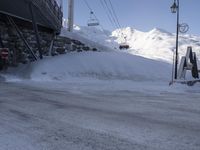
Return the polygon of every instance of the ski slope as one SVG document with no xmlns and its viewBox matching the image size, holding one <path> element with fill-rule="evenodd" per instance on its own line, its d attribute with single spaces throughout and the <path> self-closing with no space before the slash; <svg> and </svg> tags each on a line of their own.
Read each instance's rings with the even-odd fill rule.
<svg viewBox="0 0 200 150">
<path fill-rule="evenodd" d="M 78 37 L 84 37 L 84 38 L 94 42 L 111 48 L 111 49 L 118 50 L 119 45 L 124 42 L 124 36 L 122 36 L 122 33 L 126 36 L 127 42 L 130 46 L 130 48 L 128 51 L 130 54 L 137 55 L 151 59 L 172 63 L 173 59 L 173 54 L 175 50 L 175 41 L 176 37 L 175 34 L 171 33 L 159 28 L 155 28 L 147 32 L 143 32 L 136 29 L 132 27 L 122 28 L 123 29 L 118 29 L 112 32 L 105 30 L 103 30 L 99 27 L 84 27 L 75 25 L 74 28 L 74 32 L 80 36 Z M 180 34 L 179 39 L 179 58 L 180 58 L 186 54 L 186 51 L 188 46 L 192 46 L 193 47 L 193 51 L 197 53 L 197 57 L 200 58 L 200 38 L 199 36 L 184 34 Z"/>
</svg>

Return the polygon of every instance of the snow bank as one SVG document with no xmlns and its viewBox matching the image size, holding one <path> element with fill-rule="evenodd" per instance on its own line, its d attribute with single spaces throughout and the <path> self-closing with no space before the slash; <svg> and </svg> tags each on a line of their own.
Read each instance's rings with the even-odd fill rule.
<svg viewBox="0 0 200 150">
<path fill-rule="evenodd" d="M 126 80 L 143 81 L 153 81 L 157 80 L 162 81 L 169 81 L 171 68 L 169 64 L 144 58 L 126 53 L 120 52 L 84 52 L 82 53 L 70 53 L 66 55 L 57 56 L 52 58 L 47 58 L 41 61 L 36 62 L 22 69 L 20 69 L 20 73 L 23 74 L 26 72 L 31 80 L 38 81 L 50 81 L 54 80 L 61 81 L 70 81 L 77 78 L 82 79 L 101 79 L 105 80 L 114 79 Z"/>
</svg>

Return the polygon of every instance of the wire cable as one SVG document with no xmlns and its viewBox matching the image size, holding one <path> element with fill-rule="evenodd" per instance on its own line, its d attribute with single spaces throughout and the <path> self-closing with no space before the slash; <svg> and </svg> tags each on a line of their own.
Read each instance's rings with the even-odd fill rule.
<svg viewBox="0 0 200 150">
<path fill-rule="evenodd" d="M 115 18 L 119 28 L 121 29 L 122 27 L 119 22 L 119 20 L 117 16 L 116 12 L 111 1 L 112 0 L 108 0 L 111 7 L 112 12 Z M 125 42 L 127 42 L 126 35 L 125 36 L 123 32 L 121 32 L 122 37 L 124 38 Z"/>
<path fill-rule="evenodd" d="M 108 19 L 108 20 L 113 28 L 115 28 L 115 24 L 114 24 L 108 11 L 103 1 L 101 0 L 100 1 L 100 2 L 102 6 L 103 10 L 105 10 L 106 15 Z"/>
<path fill-rule="evenodd" d="M 118 25 L 114 16 L 112 13 L 112 12 L 109 6 L 108 7 L 108 2 L 107 4 L 106 0 L 103 0 L 104 3 L 113 21 L 115 26 L 118 28 Z"/>
<path fill-rule="evenodd" d="M 91 12 L 93 12 L 93 14 L 95 18 L 95 19 L 99 20 L 95 14 L 95 13 L 91 7 L 90 6 L 88 2 L 86 1 L 88 0 L 83 0 L 86 5 L 90 11 Z M 99 25 L 104 34 L 109 37 L 109 36 L 105 31 L 105 30 L 101 24 Z"/>
<path fill-rule="evenodd" d="M 118 28 L 118 33 L 117 31 L 118 36 L 121 36 L 124 40 L 125 44 L 127 42 L 126 35 L 124 35 L 124 34 L 120 29 L 122 28 L 119 22 L 119 20 L 117 16 L 116 12 L 111 1 L 109 0 L 108 1 L 108 2 L 105 0 L 100 0 L 101 4 L 103 5 L 105 10 L 107 10 L 106 15 L 107 13 L 108 18 L 112 18 L 113 19 L 109 19 L 111 23 L 116 28 Z"/>
<path fill-rule="evenodd" d="M 116 14 L 116 12 L 111 1 L 112 0 L 108 0 L 110 4 L 112 12 L 113 12 L 114 16 L 119 27 L 121 28 L 121 26 L 119 22 L 119 20 Z"/>
</svg>

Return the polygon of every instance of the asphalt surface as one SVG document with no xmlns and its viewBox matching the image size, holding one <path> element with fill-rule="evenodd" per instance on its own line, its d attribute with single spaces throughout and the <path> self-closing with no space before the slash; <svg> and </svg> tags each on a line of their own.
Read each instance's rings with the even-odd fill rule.
<svg viewBox="0 0 200 150">
<path fill-rule="evenodd" d="M 189 91 L 178 93 L 164 91 L 158 93 L 154 93 L 142 91 L 114 90 L 92 90 L 97 88 L 90 87 L 88 88 L 80 87 L 75 90 L 69 90 L 71 85 L 65 85 L 69 87 L 65 89 L 54 87 L 53 83 L 47 87 L 43 86 L 41 87 L 18 83 L 0 83 L 0 150 L 91 150 L 180 150 L 200 150 L 200 93 L 197 91 Z"/>
</svg>

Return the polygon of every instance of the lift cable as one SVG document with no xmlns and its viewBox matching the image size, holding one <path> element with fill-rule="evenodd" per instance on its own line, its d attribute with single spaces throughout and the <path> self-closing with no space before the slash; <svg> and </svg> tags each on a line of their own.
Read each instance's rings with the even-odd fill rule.
<svg viewBox="0 0 200 150">
<path fill-rule="evenodd" d="M 90 11 L 93 11 L 88 2 L 86 1 L 88 0 L 83 0 Z"/>
<path fill-rule="evenodd" d="M 106 14 L 113 28 L 114 29 L 118 29 L 119 27 L 115 20 L 111 10 L 110 9 L 107 2 L 104 0 L 100 0 L 102 6 L 105 11 Z M 117 34 L 118 32 L 118 36 L 120 36 L 120 30 L 118 30 Z"/>
<path fill-rule="evenodd" d="M 111 24 L 113 24 L 114 28 L 121 29 L 121 24 L 120 26 L 119 20 L 117 16 L 111 1 L 109 0 L 109 3 L 106 2 L 106 0 L 100 0 L 101 4 L 103 5 L 105 10 L 107 10 L 107 16 L 111 16 L 108 18 L 113 18 L 108 20 L 110 20 Z M 123 37 L 125 42 L 126 42 L 126 37 L 122 31 L 118 30 L 118 36 L 122 36 Z"/>
<path fill-rule="evenodd" d="M 108 2 L 107 4 L 106 0 L 103 0 L 104 3 L 113 21 L 113 22 L 117 28 L 119 27 L 113 14 L 109 6 L 108 7 Z"/>
<path fill-rule="evenodd" d="M 121 24 L 120 23 L 117 15 L 112 3 L 111 0 L 108 0 L 111 7 L 111 9 L 113 13 L 117 23 L 120 29 L 122 28 Z M 127 38 L 125 34 L 122 32 L 121 33 L 121 34 L 124 39 L 124 40 L 126 44 L 127 40 L 126 38 Z"/>
<path fill-rule="evenodd" d="M 126 37 L 122 31 L 121 31 L 120 30 L 121 26 L 119 22 L 119 20 L 117 16 L 113 6 L 110 0 L 108 4 L 105 0 L 100 0 L 103 7 L 105 7 L 105 11 L 107 8 L 108 12 L 107 10 L 107 16 L 109 16 L 109 19 L 111 23 L 112 24 L 118 28 L 119 28 L 118 35 L 121 32 L 121 35 L 124 39 L 125 42 L 118 47 L 121 49 L 128 49 L 129 47 L 130 46 L 126 44 L 127 42 L 127 41 Z M 94 12 L 87 1 L 88 0 L 84 0 L 85 3 L 88 8 L 92 13 L 97 20 L 98 20 L 95 14 L 94 14 Z M 101 24 L 100 26 L 105 35 L 109 37 L 109 35 L 107 34 Z M 109 5 L 110 3 L 110 7 Z"/>
<path fill-rule="evenodd" d="M 116 12 L 111 1 L 112 0 L 108 0 L 110 4 L 112 12 L 113 12 L 114 16 L 119 27 L 121 28 L 121 26 L 119 22 L 119 20 L 117 16 Z"/>
<path fill-rule="evenodd" d="M 113 28 L 115 28 L 115 25 L 111 18 L 111 17 L 103 1 L 101 0 L 100 1 L 100 2 L 102 6 L 103 10 L 105 10 L 106 15 L 108 19 L 108 20 Z"/>
<path fill-rule="evenodd" d="M 117 24 L 118 29 L 119 28 L 118 32 L 118 36 L 119 34 L 124 40 L 123 44 L 122 42 L 119 48 L 122 49 L 128 49 L 129 47 L 129 45 L 127 45 L 127 37 L 120 29 L 122 28 L 119 22 L 119 20 L 115 10 L 111 1 L 112 0 L 108 0 L 110 6 L 108 6 L 108 2 L 107 4 L 106 0 L 104 0 L 105 4 L 106 4 L 108 9 L 112 9 L 110 11 L 110 13 L 114 19 L 116 24 Z"/>
<path fill-rule="evenodd" d="M 112 13 L 116 21 L 118 28 L 121 29 L 122 27 L 120 24 L 120 23 L 115 10 L 111 1 L 112 0 L 108 0 L 109 2 Z M 122 35 L 126 41 L 124 34 L 123 32 Z M 105 1 L 106 0 L 104 0 L 104 1 Z"/>
</svg>

